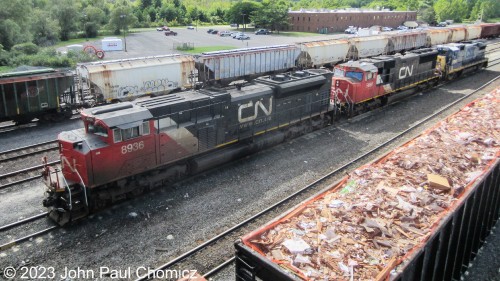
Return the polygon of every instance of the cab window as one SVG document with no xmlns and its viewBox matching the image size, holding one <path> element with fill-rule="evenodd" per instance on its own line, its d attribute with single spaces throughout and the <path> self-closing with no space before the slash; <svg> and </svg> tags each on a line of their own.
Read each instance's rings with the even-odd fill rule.
<svg viewBox="0 0 500 281">
<path fill-rule="evenodd" d="M 367 72 L 366 79 L 366 81 L 372 80 L 374 78 L 375 74 L 376 73 L 371 72 Z"/>
<path fill-rule="evenodd" d="M 339 68 L 334 68 L 334 76 L 337 77 L 344 77 L 344 70 Z"/>
<path fill-rule="evenodd" d="M 89 123 L 88 128 L 88 132 L 93 134 L 105 137 L 108 137 L 108 133 L 106 128 L 98 124 L 97 125 Z"/>
<path fill-rule="evenodd" d="M 345 73 L 345 76 L 348 77 L 352 78 L 358 81 L 361 81 L 363 77 L 363 73 L 359 72 L 349 71 Z"/>
<path fill-rule="evenodd" d="M 139 136 L 148 135 L 150 134 L 150 131 L 149 122 L 145 121 L 141 125 L 129 128 L 123 129 L 117 128 L 113 129 L 113 138 L 115 143 L 135 138 Z"/>
</svg>

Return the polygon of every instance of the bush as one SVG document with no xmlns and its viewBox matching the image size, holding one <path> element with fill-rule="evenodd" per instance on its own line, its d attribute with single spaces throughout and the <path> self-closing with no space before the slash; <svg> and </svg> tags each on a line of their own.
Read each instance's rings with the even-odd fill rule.
<svg viewBox="0 0 500 281">
<path fill-rule="evenodd" d="M 38 53 L 39 49 L 39 47 L 33 43 L 29 42 L 30 43 L 25 43 L 14 45 L 12 48 L 12 50 L 18 53 L 24 54 L 27 55 L 32 55 Z"/>
</svg>

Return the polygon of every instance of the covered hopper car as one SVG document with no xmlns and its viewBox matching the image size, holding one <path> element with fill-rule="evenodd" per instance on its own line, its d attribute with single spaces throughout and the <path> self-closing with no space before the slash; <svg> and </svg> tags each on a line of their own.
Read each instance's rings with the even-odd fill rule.
<svg viewBox="0 0 500 281">
<path fill-rule="evenodd" d="M 74 81 L 72 71 L 57 71 L 53 69 L 39 69 L 37 70 L 23 71 L 0 74 L 0 121 L 13 121 L 18 124 L 26 123 L 36 118 L 43 121 L 50 121 L 59 120 L 72 116 L 72 105 L 76 103 L 76 94 L 74 90 Z"/>
<path fill-rule="evenodd" d="M 194 82 L 194 59 L 192 56 L 180 55 L 166 55 L 162 56 L 148 57 L 86 63 L 78 64 L 76 70 L 79 83 L 79 89 L 88 89 L 87 95 L 91 96 L 96 104 L 119 101 L 131 100 L 140 97 L 148 95 L 158 95 L 165 94 L 190 88 Z"/>
</svg>

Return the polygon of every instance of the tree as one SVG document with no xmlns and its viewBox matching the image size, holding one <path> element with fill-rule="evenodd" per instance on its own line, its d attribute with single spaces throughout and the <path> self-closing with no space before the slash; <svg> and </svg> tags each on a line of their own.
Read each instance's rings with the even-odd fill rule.
<svg viewBox="0 0 500 281">
<path fill-rule="evenodd" d="M 63 41 L 67 41 L 70 37 L 70 33 L 76 29 L 76 24 L 78 21 L 74 20 L 80 18 L 75 2 L 72 0 L 52 0 L 52 14 L 59 24 L 60 30 L 60 39 Z"/>
<path fill-rule="evenodd" d="M 434 8 L 438 21 L 453 20 L 456 22 L 460 22 L 466 17 L 467 11 L 467 5 L 465 0 L 437 0 L 435 4 L 434 3 Z"/>
<path fill-rule="evenodd" d="M 112 10 L 109 25 L 109 27 L 119 34 L 121 30 L 127 31 L 129 28 L 129 26 L 133 26 L 137 23 L 137 19 L 133 13 L 132 14 L 132 9 L 130 6 L 120 5 L 122 6 L 117 6 Z"/>
<path fill-rule="evenodd" d="M 32 25 L 31 29 L 33 33 L 33 42 L 39 46 L 43 46 L 44 47 L 53 45 L 59 41 L 58 37 L 60 30 L 58 23 L 50 17 L 49 13 L 50 12 L 38 9 L 35 9 L 32 15 Z"/>
<path fill-rule="evenodd" d="M 260 8 L 259 3 L 255 2 L 239 1 L 231 6 L 226 15 L 226 20 L 231 23 L 236 23 L 241 24 L 250 22 L 250 15 L 252 14 Z"/>
<path fill-rule="evenodd" d="M 88 6 L 88 7 L 84 9 L 82 16 L 82 21 L 83 30 L 85 33 L 86 37 L 93 38 L 97 37 L 99 28 L 100 29 L 101 25 L 105 23 L 105 14 L 103 10 L 97 7 L 92 6 Z"/>
<path fill-rule="evenodd" d="M 261 7 L 257 11 L 253 12 L 251 18 L 255 25 L 271 28 L 273 30 L 282 30 L 289 25 L 289 20 L 288 13 L 289 5 L 284 1 L 278 1 L 264 0 Z"/>
<path fill-rule="evenodd" d="M 0 43 L 6 50 L 10 50 L 11 47 L 16 44 L 31 41 L 30 22 L 31 7 L 29 1 L 19 0 L 0 0 Z"/>
</svg>

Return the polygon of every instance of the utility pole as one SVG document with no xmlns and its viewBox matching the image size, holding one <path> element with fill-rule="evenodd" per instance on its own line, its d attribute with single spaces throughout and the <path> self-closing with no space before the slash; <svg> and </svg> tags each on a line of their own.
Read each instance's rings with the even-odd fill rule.
<svg viewBox="0 0 500 281">
<path fill-rule="evenodd" d="M 123 32 L 124 44 L 124 49 L 126 53 L 127 51 L 126 42 L 125 29 L 126 31 L 125 27 L 125 23 L 124 25 L 126 17 L 126 15 L 121 13 L 120 18 L 122 21 Z"/>
</svg>

